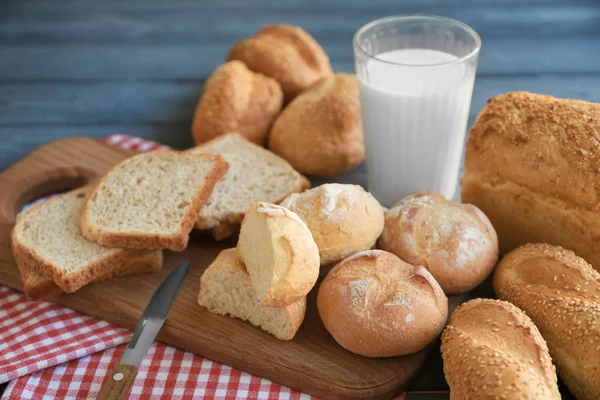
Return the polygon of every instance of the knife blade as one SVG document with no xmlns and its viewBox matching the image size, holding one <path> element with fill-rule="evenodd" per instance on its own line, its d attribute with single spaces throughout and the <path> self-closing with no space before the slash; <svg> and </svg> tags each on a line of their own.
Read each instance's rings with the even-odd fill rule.
<svg viewBox="0 0 600 400">
<path fill-rule="evenodd" d="M 139 367 L 165 320 L 188 271 L 190 267 L 190 261 L 184 261 L 171 271 L 155 292 L 143 313 L 140 321 L 119 362 L 111 372 L 108 379 L 101 388 L 98 399 L 125 399 Z"/>
</svg>

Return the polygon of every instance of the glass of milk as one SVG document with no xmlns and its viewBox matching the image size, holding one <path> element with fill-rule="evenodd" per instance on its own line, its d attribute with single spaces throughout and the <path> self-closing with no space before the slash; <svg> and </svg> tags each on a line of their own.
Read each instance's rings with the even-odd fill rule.
<svg viewBox="0 0 600 400">
<path fill-rule="evenodd" d="M 368 190 L 384 205 L 391 206 L 405 196 L 421 191 L 439 192 L 449 199 L 453 199 L 458 183 L 460 166 L 481 40 L 474 30 L 461 22 L 443 17 L 423 15 L 405 15 L 378 19 L 360 28 L 353 40 L 356 72 L 360 82 L 362 120 L 365 135 Z"/>
</svg>

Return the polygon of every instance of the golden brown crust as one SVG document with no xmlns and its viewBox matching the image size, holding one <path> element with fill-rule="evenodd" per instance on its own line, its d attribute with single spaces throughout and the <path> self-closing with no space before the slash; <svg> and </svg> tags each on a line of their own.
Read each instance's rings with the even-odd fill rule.
<svg viewBox="0 0 600 400">
<path fill-rule="evenodd" d="M 175 251 L 183 251 L 187 246 L 189 239 L 189 234 L 197 220 L 200 210 L 211 194 L 216 184 L 225 174 L 230 166 L 220 155 L 194 154 L 192 156 L 215 159 L 214 166 L 205 178 L 205 185 L 195 194 L 187 213 L 180 223 L 181 228 L 179 232 L 173 235 L 159 234 L 146 234 L 119 232 L 104 232 L 92 226 L 88 220 L 88 208 L 108 175 L 120 167 L 121 163 L 114 167 L 102 178 L 98 182 L 90 194 L 83 208 L 81 219 L 81 228 L 83 236 L 104 246 L 117 248 L 147 250 L 145 251 L 168 249 Z"/>
<path fill-rule="evenodd" d="M 574 253 L 557 246 L 545 244 L 530 244 L 519 248 L 506 255 L 498 266 L 494 276 L 494 290 L 498 297 L 511 302 L 525 311 L 537 326 L 547 343 L 560 375 L 571 391 L 578 399 L 589 400 L 600 398 L 600 310 L 600 274 L 581 258 Z"/>
<path fill-rule="evenodd" d="M 532 242 L 545 242 L 559 245 L 572 249 L 592 263 L 596 268 L 600 268 L 600 255 L 595 244 L 600 240 L 600 222 L 596 217 L 600 208 L 600 153 L 597 146 L 600 135 L 600 104 L 574 100 L 568 100 L 522 92 L 515 92 L 493 97 L 480 113 L 470 133 L 466 148 L 465 171 L 461 186 L 462 200 L 475 205 L 485 212 L 498 232 L 501 252 L 507 252 L 520 245 Z"/>
<path fill-rule="evenodd" d="M 288 25 L 266 25 L 250 38 L 240 41 L 233 46 L 226 58 L 227 61 L 238 60 L 246 64 L 249 69 L 275 79 L 280 83 L 287 101 L 292 99 L 318 80 L 333 73 L 327 55 L 313 37 L 300 28 Z"/>
<path fill-rule="evenodd" d="M 525 313 L 508 302 L 488 299 L 474 299 L 463 304 L 454 311 L 442 336 L 441 350 L 444 362 L 444 373 L 451 390 L 450 400 L 499 399 L 531 400 L 544 399 L 560 399 L 555 370 L 545 342 L 535 326 Z"/>
<path fill-rule="evenodd" d="M 295 99 L 280 115 L 275 122 L 269 140 L 269 146 L 271 150 L 286 160 L 296 169 L 305 174 L 319 176 L 329 176 L 343 173 L 358 165 L 364 158 L 364 142 L 359 101 L 359 87 L 357 78 L 352 74 L 337 73 L 321 80 Z"/>
<path fill-rule="evenodd" d="M 250 71 L 241 61 L 230 61 L 217 68 L 206 82 L 204 90 L 196 109 L 192 125 L 192 133 L 196 144 L 200 144 L 230 132 L 237 132 L 249 140 L 262 146 L 266 144 L 270 128 L 282 107 L 283 101 L 283 93 L 277 81 L 261 74 Z"/>
<path fill-rule="evenodd" d="M 394 255 L 380 250 L 367 250 L 347 258 L 332 269 L 320 285 L 317 301 L 319 314 L 327 330 L 341 346 L 355 353 L 370 357 L 387 357 L 414 353 L 422 349 L 438 337 L 446 322 L 448 310 L 448 301 L 439 285 L 426 269 L 407 264 Z"/>
<path fill-rule="evenodd" d="M 488 219 L 478 208 L 470 204 L 460 204 L 447 200 L 441 194 L 422 192 L 404 198 L 385 213 L 385 227 L 378 243 L 379 248 L 394 253 L 403 260 L 413 265 L 422 265 L 430 271 L 447 295 L 454 295 L 467 292 L 482 283 L 492 271 L 498 259 L 498 242 L 496 233 Z"/>
</svg>

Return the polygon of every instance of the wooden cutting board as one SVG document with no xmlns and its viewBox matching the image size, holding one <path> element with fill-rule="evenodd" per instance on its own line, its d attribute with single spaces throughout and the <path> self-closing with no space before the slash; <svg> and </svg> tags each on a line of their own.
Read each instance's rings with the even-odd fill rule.
<svg viewBox="0 0 600 400">
<path fill-rule="evenodd" d="M 185 281 L 165 323 L 158 335 L 160 341 L 318 397 L 346 399 L 357 398 L 390 398 L 404 390 L 423 366 L 430 349 L 409 356 L 389 358 L 368 358 L 352 354 L 337 344 L 325 329 L 319 318 L 315 304 L 316 288 L 310 293 L 305 321 L 293 340 L 286 342 L 281 341 L 248 324 L 233 318 L 211 314 L 196 303 L 200 276 L 221 249 L 233 247 L 233 243 L 216 243 L 207 235 L 193 233 L 187 250 L 181 253 L 165 252 L 165 270 L 159 273 L 117 278 L 92 284 L 73 294 L 53 296 L 50 300 L 78 311 L 129 329 L 134 329 L 150 297 L 171 268 L 184 259 L 192 260 L 192 268 Z M 9 236 L 17 213 L 23 205 L 45 194 L 90 184 L 114 165 L 132 153 L 90 138 L 69 138 L 45 144 L 0 174 L 0 283 L 22 291 L 22 286 L 10 248 Z"/>
</svg>

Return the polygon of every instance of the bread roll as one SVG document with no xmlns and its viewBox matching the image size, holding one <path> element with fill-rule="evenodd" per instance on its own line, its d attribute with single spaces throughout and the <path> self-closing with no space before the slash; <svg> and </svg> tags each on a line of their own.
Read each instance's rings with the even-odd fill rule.
<svg viewBox="0 0 600 400">
<path fill-rule="evenodd" d="M 202 275 L 200 283 L 200 291 L 198 295 L 198 303 L 213 313 L 232 316 L 247 321 L 282 340 L 289 340 L 293 338 L 303 321 L 306 307 L 306 297 L 302 298 L 298 301 L 283 307 L 270 307 L 262 305 L 258 299 L 250 281 L 249 276 L 237 250 L 232 248 L 222 251 Z"/>
<path fill-rule="evenodd" d="M 238 60 L 246 64 L 250 70 L 257 72 L 277 80 L 281 86 L 288 102 L 318 80 L 333 73 L 327 55 L 315 39 L 301 28 L 282 24 L 276 25 L 266 25 L 250 38 L 241 41 L 235 44 L 227 56 L 227 61 Z"/>
<path fill-rule="evenodd" d="M 247 212 L 242 222 L 237 247 L 251 279 L 258 298 L 264 305 L 275 306 L 284 306 L 297 301 L 306 296 L 315 284 L 319 274 L 319 252 L 310 232 L 305 223 L 294 213 L 286 208 L 269 203 L 256 203 Z"/>
<path fill-rule="evenodd" d="M 491 272 L 498 259 L 498 245 L 496 233 L 486 216 L 475 206 L 468 204 L 457 204 L 436 193 L 420 193 L 404 198 L 385 213 L 385 227 L 378 243 L 379 248 L 393 253 L 412 265 L 422 265 L 430 271 L 447 295 L 454 295 L 464 293 L 479 285 Z"/>
<path fill-rule="evenodd" d="M 351 352 L 370 357 L 385 357 L 403 355 L 418 352 L 438 337 L 446 322 L 448 310 L 447 298 L 435 280 L 426 269 L 407 264 L 394 255 L 380 250 L 368 250 L 347 258 L 332 269 L 320 285 L 317 301 L 318 310 L 325 327 L 338 343 Z"/>
<path fill-rule="evenodd" d="M 492 98 L 481 112 L 472 128 L 466 147 L 465 174 L 462 180 L 462 200 L 477 206 L 489 217 L 498 234 L 501 254 L 527 243 L 548 243 L 562 246 L 574 251 L 593 265 L 596 269 L 600 269 L 600 248 L 597 244 L 600 239 L 600 148 L 597 141 L 600 136 L 600 104 L 574 100 L 567 100 L 521 92 L 514 92 Z"/>
<path fill-rule="evenodd" d="M 365 153 L 359 99 L 359 87 L 357 79 L 354 75 L 339 73 L 321 80 L 289 104 L 274 123 L 269 142 L 270 149 L 292 164 L 294 168 L 303 173 L 318 176 L 328 176 L 340 174 L 356 166 L 363 160 Z"/>
<path fill-rule="evenodd" d="M 450 400 L 502 399 L 512 400 L 552 400 L 561 398 L 558 390 L 556 373 L 545 342 L 535 326 L 526 314 L 508 302 L 488 299 L 474 299 L 463 304 L 454 311 L 442 336 L 441 348 L 444 365 L 444 373 L 451 390 Z"/>
<path fill-rule="evenodd" d="M 505 256 L 498 266 L 494 276 L 494 290 L 498 297 L 511 302 L 522 309 L 530 316 L 547 342 L 560 376 L 575 396 L 580 400 L 600 400 L 600 274 L 581 258 L 561 247 L 544 244 L 529 244 L 513 251 Z"/>
<path fill-rule="evenodd" d="M 296 213 L 307 225 L 319 249 L 321 265 L 327 265 L 338 262 L 347 257 L 358 252 L 372 248 L 383 229 L 384 220 L 382 207 L 374 197 L 360 186 L 334 183 L 323 185 L 299 194 L 291 194 L 280 204 Z"/>
<path fill-rule="evenodd" d="M 250 71 L 242 62 L 232 61 L 224 64 L 215 70 L 206 83 L 204 90 L 196 109 L 192 125 L 192 133 L 196 144 L 200 144 L 227 133 L 234 132 L 241 134 L 249 140 L 262 146 L 266 144 L 271 125 L 281 109 L 283 101 L 283 93 L 277 81 L 266 76 Z"/>
</svg>

